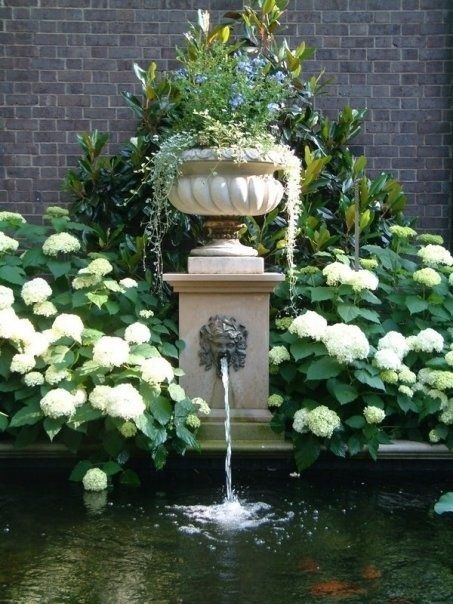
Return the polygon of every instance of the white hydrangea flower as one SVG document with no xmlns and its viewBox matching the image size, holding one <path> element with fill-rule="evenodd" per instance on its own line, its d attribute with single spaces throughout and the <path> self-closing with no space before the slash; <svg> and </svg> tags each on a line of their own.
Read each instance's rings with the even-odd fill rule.
<svg viewBox="0 0 453 604">
<path fill-rule="evenodd" d="M 204 415 L 209 415 L 211 410 L 207 402 L 203 399 L 199 397 L 196 397 L 192 399 L 192 403 L 197 406 L 197 410 L 199 414 Z"/>
<path fill-rule="evenodd" d="M 90 403 L 93 407 L 105 412 L 108 406 L 112 389 L 110 386 L 102 385 L 97 385 L 92 391 L 89 395 L 88 399 Z"/>
<path fill-rule="evenodd" d="M 165 359 L 161 357 L 150 357 L 152 358 L 145 359 L 141 365 L 142 379 L 149 384 L 159 384 L 166 380 L 169 382 L 173 380 L 174 374 L 172 365 Z"/>
<path fill-rule="evenodd" d="M 384 420 L 385 416 L 385 411 L 378 407 L 374 406 L 368 406 L 363 409 L 363 414 L 367 423 L 370 424 L 380 424 Z"/>
<path fill-rule="evenodd" d="M 300 338 L 308 337 L 318 341 L 322 340 L 327 327 L 327 322 L 325 318 L 313 311 L 306 311 L 304 314 L 297 317 L 293 320 L 288 329 L 289 333 L 296 334 Z"/>
<path fill-rule="evenodd" d="M 74 397 L 75 403 L 76 406 L 80 406 L 84 404 L 87 400 L 87 395 L 86 391 L 83 387 L 79 387 L 74 391 L 72 393 Z"/>
<path fill-rule="evenodd" d="M 412 398 L 414 393 L 413 389 L 406 385 L 401 385 L 398 387 L 398 391 L 403 394 L 409 397 L 410 398 Z"/>
<path fill-rule="evenodd" d="M 422 384 L 428 383 L 429 377 L 433 369 L 429 368 L 423 368 L 418 371 L 418 379 Z"/>
<path fill-rule="evenodd" d="M 50 217 L 57 218 L 68 217 L 69 215 L 69 211 L 65 208 L 63 208 L 59 206 L 48 206 L 45 211 L 45 215 L 49 216 Z"/>
<path fill-rule="evenodd" d="M 126 341 L 119 337 L 103 336 L 95 343 L 93 350 L 93 360 L 102 367 L 111 368 L 121 366 L 127 362 L 129 355 L 129 345 Z"/>
<path fill-rule="evenodd" d="M 49 391 L 41 400 L 40 403 L 41 409 L 45 416 L 53 418 L 68 417 L 74 413 L 76 408 L 74 396 L 66 390 L 61 388 L 57 388 Z"/>
<path fill-rule="evenodd" d="M 126 438 L 133 438 L 137 433 L 137 428 L 136 426 L 133 422 L 129 421 L 125 421 L 119 428 L 119 432 Z"/>
<path fill-rule="evenodd" d="M 379 284 L 378 278 L 375 274 L 368 270 L 363 269 L 356 271 L 352 270 L 350 275 L 346 283 L 350 285 L 354 291 L 359 292 L 365 290 L 365 289 L 374 291 L 378 288 Z"/>
<path fill-rule="evenodd" d="M 16 317 L 16 320 L 13 320 L 11 327 L 11 332 L 10 339 L 16 342 L 19 342 L 25 345 L 33 340 L 33 338 L 36 332 L 32 323 L 27 319 L 20 319 Z"/>
<path fill-rule="evenodd" d="M 294 415 L 293 422 L 292 426 L 295 431 L 299 433 L 305 433 L 309 431 L 308 426 L 308 417 L 309 411 L 306 409 L 301 409 L 296 411 Z"/>
<path fill-rule="evenodd" d="M 44 384 L 44 377 L 40 372 L 36 371 L 31 372 L 24 375 L 24 382 L 27 387 L 33 387 L 38 386 Z"/>
<path fill-rule="evenodd" d="M 189 414 L 186 418 L 185 423 L 188 427 L 193 429 L 197 429 L 201 426 L 201 422 L 197 415 L 193 414 Z"/>
<path fill-rule="evenodd" d="M 11 307 L 14 302 L 14 294 L 12 289 L 6 286 L 0 285 L 0 310 L 7 309 Z"/>
<path fill-rule="evenodd" d="M 108 485 L 108 481 L 107 474 L 99 468 L 92 468 L 87 471 L 82 480 L 83 485 L 85 490 L 90 491 L 96 492 L 106 490 Z"/>
<path fill-rule="evenodd" d="M 348 283 L 352 273 L 352 269 L 347 265 L 340 262 L 334 262 L 325 266 L 322 272 L 326 279 L 327 285 L 332 286 Z"/>
<path fill-rule="evenodd" d="M 440 265 L 453 266 L 453 258 L 448 250 L 440 245 L 436 245 L 430 244 L 423 247 L 418 250 L 417 255 L 421 258 L 423 262 L 429 266 L 436 266 Z"/>
<path fill-rule="evenodd" d="M 22 354 L 20 353 L 13 356 L 10 367 L 10 371 L 22 374 L 26 374 L 34 368 L 36 363 L 34 356 L 29 354 Z"/>
<path fill-rule="evenodd" d="M 391 384 L 396 384 L 398 381 L 398 374 L 396 371 L 390 370 L 385 370 L 380 372 L 380 377 L 383 382 Z"/>
<path fill-rule="evenodd" d="M 79 274 L 86 274 L 84 273 L 95 275 L 102 277 L 108 274 L 113 271 L 113 267 L 111 263 L 105 258 L 96 258 L 88 264 L 86 268 L 79 270 Z"/>
<path fill-rule="evenodd" d="M 430 442 L 434 444 L 437 443 L 438 443 L 441 441 L 441 437 L 438 433 L 436 429 L 432 429 L 429 433 L 428 437 Z"/>
<path fill-rule="evenodd" d="M 282 396 L 278 394 L 273 394 L 268 397 L 268 406 L 272 408 L 277 408 L 281 406 L 283 404 L 284 400 Z"/>
<path fill-rule="evenodd" d="M 285 361 L 290 360 L 290 355 L 287 349 L 283 346 L 274 346 L 269 352 L 269 358 L 270 362 L 274 365 L 278 365 Z"/>
<path fill-rule="evenodd" d="M 449 400 L 447 395 L 443 392 L 437 389 L 430 389 L 432 390 L 428 390 L 426 394 L 432 398 L 437 399 L 439 399 L 441 403 L 441 409 L 444 409 L 448 407 L 448 402 Z"/>
<path fill-rule="evenodd" d="M 150 318 L 154 316 L 154 312 L 151 310 L 141 310 L 139 312 L 139 316 L 142 318 L 146 318 L 144 319 Z"/>
<path fill-rule="evenodd" d="M 45 372 L 45 378 L 46 382 L 52 385 L 55 385 L 66 379 L 70 377 L 70 372 L 66 369 L 60 369 L 52 365 L 50 365 Z"/>
<path fill-rule="evenodd" d="M 7 339 L 11 339 L 14 331 L 13 326 L 19 320 L 13 308 L 6 308 L 1 310 L 0 311 L 0 338 Z"/>
<path fill-rule="evenodd" d="M 84 330 L 84 324 L 78 315 L 70 314 L 65 314 L 63 313 L 55 318 L 51 328 L 54 333 L 60 337 L 69 337 L 80 343 L 83 330 Z"/>
<path fill-rule="evenodd" d="M 449 281 L 449 285 L 453 287 L 453 274 L 452 272 L 449 276 L 448 281 Z"/>
<path fill-rule="evenodd" d="M 48 297 L 52 295 L 52 290 L 47 282 L 42 278 L 39 277 L 27 282 L 23 285 L 21 292 L 21 296 L 25 303 L 25 304 L 29 306 L 38 303 L 44 302 Z"/>
<path fill-rule="evenodd" d="M 6 235 L 2 232 L 0 230 L 0 253 L 14 252 L 17 250 L 19 245 L 18 241 Z"/>
<path fill-rule="evenodd" d="M 139 344 L 144 343 L 149 341 L 151 337 L 151 333 L 148 327 L 142 323 L 136 322 L 127 327 L 125 331 L 124 338 L 127 342 L 132 343 Z"/>
<path fill-rule="evenodd" d="M 389 349 L 382 349 L 377 351 L 374 357 L 374 362 L 377 367 L 381 369 L 388 370 L 399 371 L 402 365 L 400 357 L 393 350 Z"/>
<path fill-rule="evenodd" d="M 0 211 L 0 221 L 5 222 L 7 222 L 13 225 L 18 225 L 26 223 L 26 221 L 24 217 L 20 214 L 15 212 L 5 211 Z"/>
<path fill-rule="evenodd" d="M 417 235 L 416 231 L 410 227 L 398 225 L 392 225 L 389 229 L 392 234 L 402 239 L 407 239 L 413 237 Z"/>
<path fill-rule="evenodd" d="M 33 305 L 33 314 L 39 316 L 50 317 L 56 315 L 58 311 L 56 307 L 52 302 L 48 301 L 43 302 L 39 303 Z"/>
<path fill-rule="evenodd" d="M 92 287 L 98 285 L 103 279 L 97 275 L 89 274 L 85 274 L 83 275 L 77 276 L 73 279 L 72 283 L 72 287 L 76 290 Z"/>
<path fill-rule="evenodd" d="M 401 365 L 401 367 L 398 374 L 398 380 L 404 383 L 409 384 L 415 384 L 417 377 L 415 373 L 410 370 L 410 368 L 405 365 Z"/>
<path fill-rule="evenodd" d="M 44 242 L 42 248 L 43 254 L 54 257 L 61 253 L 73 253 L 77 252 L 81 249 L 81 245 L 77 238 L 66 232 L 60 232 L 62 233 L 51 234 Z"/>
<path fill-rule="evenodd" d="M 439 285 L 441 282 L 441 277 L 439 273 L 435 270 L 428 267 L 415 271 L 412 276 L 414 281 L 418 283 L 427 287 L 433 287 Z"/>
<path fill-rule="evenodd" d="M 342 323 L 338 323 L 327 327 L 325 334 L 322 341 L 325 345 L 330 356 L 334 357 L 341 363 L 351 363 L 356 360 L 365 358 L 368 356 L 370 349 L 369 343 L 363 331 L 357 326 Z"/>
<path fill-rule="evenodd" d="M 453 372 L 448 371 L 436 370 L 432 370 L 426 380 L 428 384 L 432 386 L 437 390 L 443 391 L 453 388 Z"/>
<path fill-rule="evenodd" d="M 119 283 L 123 288 L 128 289 L 138 287 L 138 285 L 137 281 L 131 278 L 123 278 L 123 279 L 119 281 Z M 142 316 L 144 315 L 139 315 Z"/>
<path fill-rule="evenodd" d="M 332 436 L 333 432 L 341 426 L 341 422 L 340 418 L 336 412 L 324 405 L 320 405 L 309 412 L 307 418 L 307 424 L 310 431 L 318 437 L 329 438 Z"/>
<path fill-rule="evenodd" d="M 440 414 L 439 419 L 441 422 L 447 425 L 452 425 L 453 423 L 453 406 L 452 408 L 448 408 L 446 409 Z"/>
<path fill-rule="evenodd" d="M 407 338 L 407 342 L 410 349 L 419 352 L 431 353 L 435 351 L 440 353 L 443 349 L 444 345 L 444 337 L 432 328 L 428 328 L 419 332 L 418 335 Z"/>
<path fill-rule="evenodd" d="M 27 341 L 24 352 L 31 355 L 36 356 L 40 356 L 45 355 L 48 350 L 50 344 L 46 336 L 39 332 L 35 332 L 30 340 Z"/>
<path fill-rule="evenodd" d="M 390 331 L 378 341 L 378 350 L 388 349 L 392 351 L 402 360 L 409 351 L 409 347 L 407 343 L 406 339 L 401 333 L 394 331 Z"/>
<path fill-rule="evenodd" d="M 142 415 L 146 408 L 143 398 L 137 390 L 132 385 L 127 383 L 118 385 L 112 388 L 108 398 L 107 411 L 108 415 L 121 418 L 125 420 L 135 419 L 139 416 Z"/>
<path fill-rule="evenodd" d="M 361 259 L 359 260 L 360 264 L 363 268 L 368 270 L 372 270 L 378 267 L 379 265 L 378 260 L 375 258 L 367 258 L 365 259 Z"/>
<path fill-rule="evenodd" d="M 47 329 L 42 331 L 42 335 L 44 335 L 47 339 L 50 345 L 51 344 L 52 344 L 58 340 L 60 336 L 50 329 Z"/>
<path fill-rule="evenodd" d="M 453 366 L 453 350 L 450 350 L 445 356 L 445 360 L 449 366 Z"/>
</svg>

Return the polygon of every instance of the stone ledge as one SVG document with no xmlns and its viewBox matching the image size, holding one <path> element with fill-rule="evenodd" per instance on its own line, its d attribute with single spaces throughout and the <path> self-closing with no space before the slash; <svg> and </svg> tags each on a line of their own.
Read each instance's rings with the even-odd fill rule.
<svg viewBox="0 0 453 604">
<path fill-rule="evenodd" d="M 401 440 L 391 444 L 379 446 L 378 460 L 453 460 L 453 451 L 449 451 L 445 445 L 433 445 L 411 441 Z M 64 445 L 47 443 L 37 444 L 20 449 L 16 448 L 12 443 L 0 443 L 0 460 L 13 459 L 41 460 L 46 459 L 77 459 L 79 456 L 67 450 Z M 239 439 L 233 443 L 233 454 L 262 457 L 283 456 L 292 457 L 292 443 L 285 441 L 272 441 L 261 443 L 251 440 Z M 216 456 L 224 454 L 226 446 L 223 440 L 206 440 L 203 444 L 201 457 Z M 353 464 L 354 459 L 361 459 L 370 457 L 365 451 L 355 457 L 345 461 Z M 92 450 L 84 449 L 83 453 L 88 456 Z M 200 456 L 197 452 L 191 450 L 190 454 Z"/>
</svg>

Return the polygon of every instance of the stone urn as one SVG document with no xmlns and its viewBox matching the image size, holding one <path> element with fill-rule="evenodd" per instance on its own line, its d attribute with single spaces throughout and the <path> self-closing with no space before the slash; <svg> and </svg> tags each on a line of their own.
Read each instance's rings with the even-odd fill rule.
<svg viewBox="0 0 453 604">
<path fill-rule="evenodd" d="M 210 241 L 207 245 L 190 251 L 193 256 L 256 256 L 257 252 L 253 248 L 242 245 L 238 238 L 238 232 L 241 226 L 241 217 L 263 215 L 273 210 L 281 201 L 284 191 L 283 185 L 275 178 L 275 173 L 284 168 L 280 154 L 271 150 L 263 153 L 255 149 L 242 149 L 239 156 L 237 149 L 221 148 L 212 148 L 202 149 L 194 148 L 182 152 L 183 161 L 179 175 L 169 193 L 169 199 L 173 206 L 183 213 L 209 217 L 204 224 Z"/>
</svg>

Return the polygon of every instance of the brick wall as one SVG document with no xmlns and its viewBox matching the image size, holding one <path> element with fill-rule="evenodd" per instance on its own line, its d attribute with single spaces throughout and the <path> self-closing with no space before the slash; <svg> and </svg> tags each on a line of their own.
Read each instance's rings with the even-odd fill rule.
<svg viewBox="0 0 453 604">
<path fill-rule="evenodd" d="M 134 60 L 144 66 L 156 59 L 162 68 L 174 67 L 174 49 L 186 27 L 186 19 L 195 17 L 195 8 L 210 8 L 217 19 L 227 9 L 240 7 L 243 2 L 234 0 L 0 0 L 0 115 L 2 122 L 0 133 L 1 168 L 0 203 L 30 216 L 39 216 L 44 206 L 62 201 L 61 182 L 67 169 L 74 166 L 78 155 L 76 132 L 97 129 L 110 132 L 113 150 L 133 133 L 134 120 L 120 95 L 121 90 L 138 90 L 132 70 Z M 333 80 L 324 96 L 317 100 L 318 106 L 332 113 L 345 104 L 369 109 L 365 129 L 357 143 L 369 159 L 370 173 L 390 170 L 403 182 L 409 198 L 409 212 L 419 217 L 419 227 L 449 234 L 450 229 L 451 173 L 448 155 L 451 127 L 449 76 L 451 57 L 449 50 L 448 0 L 290 0 L 285 32 L 293 45 L 302 39 L 317 49 L 315 59 L 307 63 L 306 74 L 316 73 L 322 66 Z"/>
</svg>

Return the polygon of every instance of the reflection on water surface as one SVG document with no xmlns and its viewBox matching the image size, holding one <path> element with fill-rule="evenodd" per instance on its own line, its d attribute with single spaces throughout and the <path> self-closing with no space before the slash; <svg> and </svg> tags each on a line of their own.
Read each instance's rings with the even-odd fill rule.
<svg viewBox="0 0 453 604">
<path fill-rule="evenodd" d="M 315 480 L 242 476 L 236 487 L 239 502 L 223 503 L 222 491 L 206 484 L 206 480 L 195 474 L 191 483 L 173 481 L 136 490 L 116 490 L 106 493 L 86 493 L 64 481 L 49 483 L 11 482 L 0 485 L 0 602 L 17 604 L 54 603 L 62 604 L 189 603 L 267 604 L 352 602 L 376 604 L 428 604 L 453 602 L 452 555 L 453 517 L 432 515 L 432 504 L 447 485 L 368 483 L 361 481 L 345 484 L 326 475 Z"/>
</svg>

